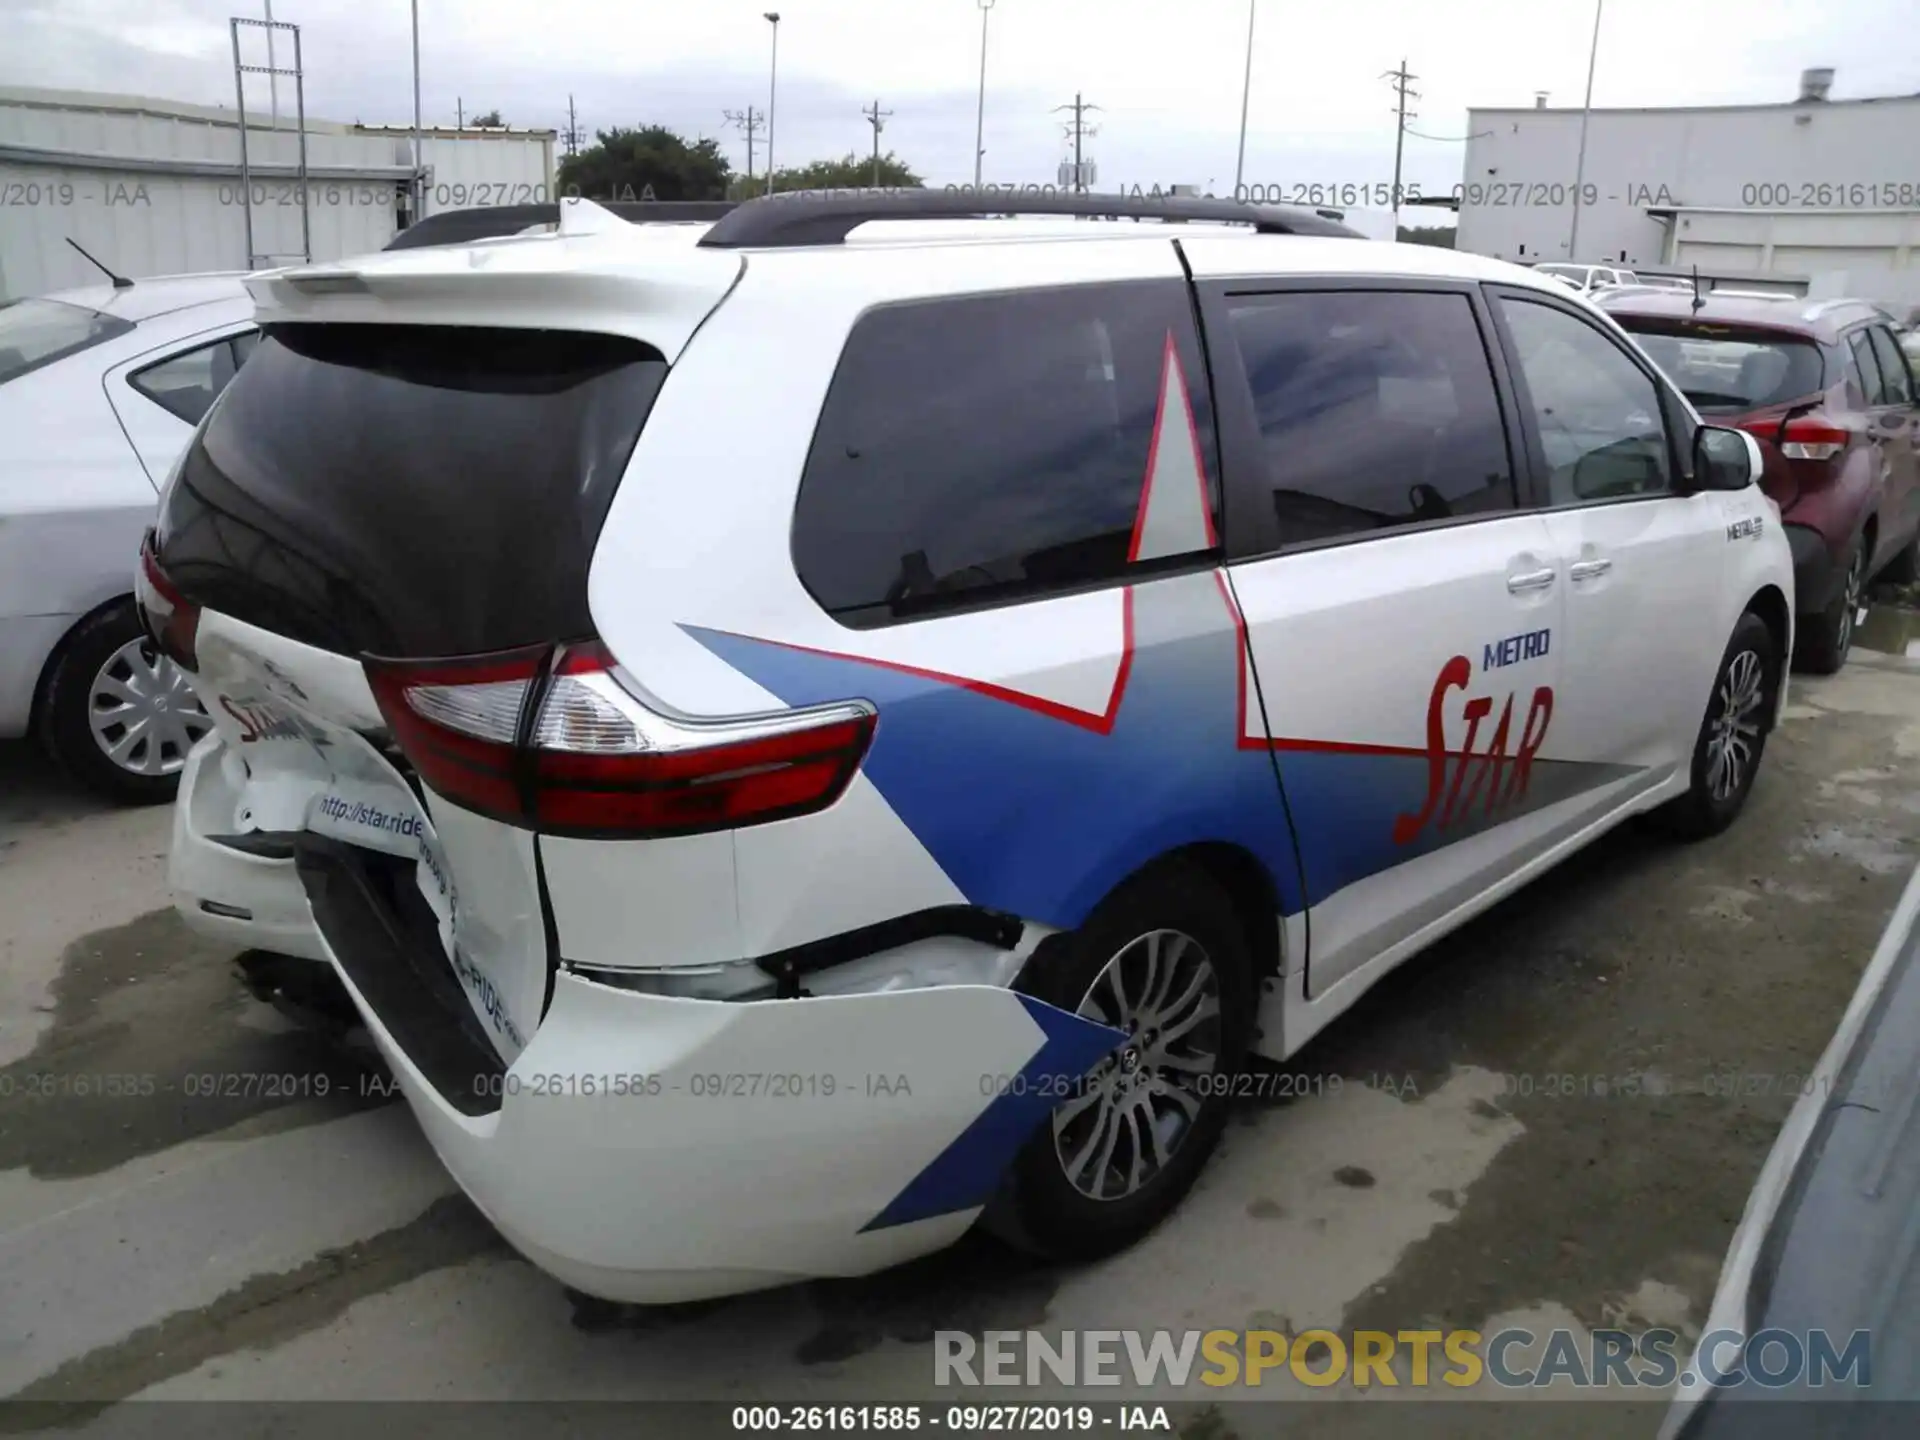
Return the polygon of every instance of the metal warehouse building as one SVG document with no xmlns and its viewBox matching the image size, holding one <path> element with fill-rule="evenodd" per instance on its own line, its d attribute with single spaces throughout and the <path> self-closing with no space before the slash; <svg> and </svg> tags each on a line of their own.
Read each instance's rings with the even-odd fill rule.
<svg viewBox="0 0 1920 1440">
<path fill-rule="evenodd" d="M 301 184 L 302 132 L 283 97 L 277 121 L 248 102 L 245 155 L 251 183 L 242 184 L 242 144 L 236 111 L 147 98 L 0 87 L 0 299 L 95 282 L 101 277 L 66 241 L 70 238 L 121 273 L 134 277 L 328 260 L 381 248 L 405 220 L 414 167 L 412 127 L 344 124 L 307 118 L 304 124 L 305 186 Z M 422 129 L 422 214 L 475 205 L 543 201 L 552 198 L 554 131 Z"/>
<path fill-rule="evenodd" d="M 1704 108 L 1596 109 L 1590 112 L 1584 166 L 1580 163 L 1582 111 L 1550 108 L 1470 110 L 1457 236 L 1459 248 L 1523 262 L 1542 260 L 1617 261 L 1649 268 L 1698 266 L 1703 274 L 1779 276 L 1816 294 L 1853 294 L 1891 304 L 1920 304 L 1920 94 L 1874 99 L 1828 100 L 1832 70 L 1806 71 L 1798 98 L 1788 103 Z M 1574 238 L 1576 172 L 1582 176 L 1578 236 Z"/>
</svg>

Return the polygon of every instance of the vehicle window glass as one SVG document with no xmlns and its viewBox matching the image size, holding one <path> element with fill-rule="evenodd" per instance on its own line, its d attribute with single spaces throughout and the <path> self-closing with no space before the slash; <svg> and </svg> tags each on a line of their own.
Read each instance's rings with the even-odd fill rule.
<svg viewBox="0 0 1920 1440">
<path fill-rule="evenodd" d="M 1914 399 L 1912 378 L 1904 357 L 1891 335 L 1883 326 L 1873 326 L 1869 331 L 1872 346 L 1879 364 L 1887 404 L 1905 406 L 1911 405 Z"/>
<path fill-rule="evenodd" d="M 134 327 L 129 322 L 64 302 L 35 298 L 0 303 L 0 384 L 113 337 L 130 332 Z"/>
<path fill-rule="evenodd" d="M 1461 294 L 1373 291 L 1327 291 L 1239 297 L 1229 306 L 1230 331 L 1247 377 L 1280 544 L 1307 543 L 1397 526 L 1508 511 L 1517 503 L 1506 439 L 1484 344 L 1468 298 Z"/>
<path fill-rule="evenodd" d="M 855 628 L 877 625 L 1001 597 L 1009 599 L 1112 579 L 1126 573 L 1160 406 L 1170 337 L 1190 396 L 1208 512 L 1194 508 L 1196 551 L 1208 549 L 1203 512 L 1218 516 L 1212 422 L 1187 288 L 1174 280 L 1051 289 L 893 305 L 868 313 L 853 328 L 826 397 L 797 498 L 792 541 L 796 572 L 820 606 Z"/>
<path fill-rule="evenodd" d="M 230 342 L 233 348 L 235 370 L 244 364 L 259 342 L 259 331 L 250 330 L 233 337 Z"/>
<path fill-rule="evenodd" d="M 1549 503 L 1561 505 L 1658 493 L 1670 486 L 1669 454 L 1655 383 L 1612 341 L 1599 330 L 1562 311 L 1546 305 L 1503 297 L 1500 301 L 1512 338 L 1549 471 Z"/>
<path fill-rule="evenodd" d="M 1745 330 L 1717 323 L 1678 321 L 1667 318 L 1615 314 L 1616 321 L 1631 334 L 1644 354 L 1704 413 L 1745 411 L 1804 397 L 1823 388 L 1824 363 L 1818 346 L 1771 331 Z"/>
<path fill-rule="evenodd" d="M 1846 337 L 1860 374 L 1865 402 L 1868 407 L 1888 404 L 1879 365 L 1873 354 L 1871 343 L 1864 328 L 1849 333 Z"/>
<path fill-rule="evenodd" d="M 1841 352 L 1845 357 L 1845 375 L 1848 391 L 1848 404 L 1853 407 L 1863 407 L 1867 404 L 1868 383 L 1860 368 L 1859 359 L 1852 347 L 1843 345 Z"/>
<path fill-rule="evenodd" d="M 204 345 L 141 369 L 130 378 L 133 387 L 189 425 L 196 425 L 234 374 L 236 367 L 233 349 L 229 341 L 223 339 L 210 345 Z"/>
</svg>

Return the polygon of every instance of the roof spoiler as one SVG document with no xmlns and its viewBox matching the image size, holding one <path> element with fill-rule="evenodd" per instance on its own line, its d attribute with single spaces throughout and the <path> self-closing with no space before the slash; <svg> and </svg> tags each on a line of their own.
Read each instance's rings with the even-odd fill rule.
<svg viewBox="0 0 1920 1440">
<path fill-rule="evenodd" d="M 432 246 L 453 245 L 517 234 L 532 227 L 560 225 L 563 201 L 479 207 L 443 211 L 424 218 L 396 234 L 383 249 L 391 251 Z M 649 201 L 595 202 L 582 199 L 577 204 L 567 203 L 567 210 L 580 210 L 591 205 L 629 223 L 701 222 L 719 220 L 740 202 L 718 201 Z"/>
</svg>

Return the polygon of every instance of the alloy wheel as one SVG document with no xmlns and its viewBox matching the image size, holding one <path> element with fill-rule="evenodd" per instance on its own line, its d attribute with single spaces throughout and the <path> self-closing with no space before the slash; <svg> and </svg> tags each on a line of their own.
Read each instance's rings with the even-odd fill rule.
<svg viewBox="0 0 1920 1440">
<path fill-rule="evenodd" d="M 1856 550 L 1845 577 L 1843 595 L 1843 609 L 1837 634 L 1835 653 L 1844 657 L 1849 648 L 1859 612 L 1864 566 L 1864 550 Z"/>
<path fill-rule="evenodd" d="M 156 651 L 150 641 L 142 638 L 127 642 L 114 652 L 96 673 L 89 691 L 88 718 L 95 743 L 113 765 L 131 774 L 156 777 L 177 773 L 184 765 L 189 749 L 213 727 L 184 671 Z"/>
<path fill-rule="evenodd" d="M 1056 1154 L 1067 1180 L 1084 1196 L 1106 1202 L 1135 1195 L 1162 1172 L 1192 1131 L 1206 1097 L 1205 1079 L 1217 1070 L 1222 1039 L 1220 979 L 1212 959 L 1196 939 L 1178 930 L 1162 929 L 1137 937 L 1112 957 L 1094 979 L 1078 1007 L 1078 1015 L 1126 1032 L 1128 1039 L 1085 1079 L 1080 1092 L 1057 1107 L 1052 1118 Z"/>
<path fill-rule="evenodd" d="M 1707 778 L 1708 792 L 1717 803 L 1737 794 L 1750 778 L 1757 756 L 1761 730 L 1761 709 L 1764 699 L 1764 667 L 1760 656 L 1752 650 L 1742 650 L 1730 659 L 1716 688 L 1713 709 L 1708 719 Z"/>
</svg>

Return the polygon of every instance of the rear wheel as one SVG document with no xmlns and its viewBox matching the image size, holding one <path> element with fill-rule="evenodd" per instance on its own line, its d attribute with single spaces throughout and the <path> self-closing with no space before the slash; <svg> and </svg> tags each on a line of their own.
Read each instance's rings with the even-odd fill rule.
<svg viewBox="0 0 1920 1440">
<path fill-rule="evenodd" d="M 1851 647 L 1865 581 L 1866 549 L 1864 536 L 1855 541 L 1848 555 L 1847 566 L 1839 589 L 1827 609 L 1809 618 L 1801 630 L 1798 657 L 1801 667 L 1816 674 L 1834 674 L 1843 666 Z"/>
<path fill-rule="evenodd" d="M 1091 1259 L 1123 1249 L 1147 1233 L 1178 1205 L 1211 1155 L 1226 1120 L 1228 1077 L 1242 1067 L 1248 1043 L 1253 989 L 1248 946 L 1227 895 L 1203 872 L 1188 865 L 1169 865 L 1143 875 L 1115 892 L 1025 988 L 1038 998 L 1128 1033 L 1128 1038 L 1031 1137 L 1015 1161 L 1007 1190 L 990 1211 L 987 1224 L 1017 1245 L 1055 1259 Z"/>
<path fill-rule="evenodd" d="M 131 602 L 120 602 L 86 619 L 68 638 L 48 682 L 38 718 L 41 743 L 71 777 L 110 799 L 129 804 L 165 803 L 174 797 L 189 749 L 213 727 L 183 671 L 157 652 L 145 635 Z"/>
<path fill-rule="evenodd" d="M 1763 756 L 1780 668 L 1778 648 L 1770 628 L 1757 616 L 1749 612 L 1741 617 L 1722 659 L 1692 756 L 1692 788 L 1656 813 L 1670 831 L 1684 838 L 1702 838 L 1725 831 L 1746 804 Z"/>
</svg>

